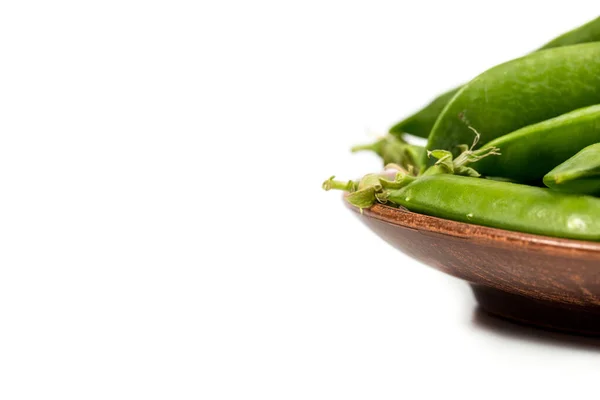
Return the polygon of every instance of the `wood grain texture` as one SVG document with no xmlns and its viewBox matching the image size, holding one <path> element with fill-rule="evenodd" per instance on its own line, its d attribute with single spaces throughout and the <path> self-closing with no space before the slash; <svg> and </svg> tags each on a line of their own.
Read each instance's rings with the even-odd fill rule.
<svg viewBox="0 0 600 400">
<path fill-rule="evenodd" d="M 505 304 L 517 304 L 512 297 L 535 300 L 542 308 L 535 313 L 552 315 L 554 306 L 570 311 L 598 314 L 598 330 L 600 334 L 600 243 L 554 238 L 490 228 L 442 219 L 382 205 L 376 205 L 360 213 L 358 209 L 348 205 L 365 224 L 387 242 L 408 255 L 425 264 L 456 277 L 463 279 L 476 287 L 483 287 L 477 297 L 483 307 L 492 313 L 546 327 L 553 326 L 557 329 L 578 331 L 577 327 L 557 326 L 551 321 L 539 321 L 518 312 L 507 312 Z M 503 294 L 511 297 L 504 302 L 498 300 Z M 594 328 L 586 327 L 585 333 L 593 332 Z M 488 295 L 495 297 L 488 302 L 484 297 Z"/>
</svg>

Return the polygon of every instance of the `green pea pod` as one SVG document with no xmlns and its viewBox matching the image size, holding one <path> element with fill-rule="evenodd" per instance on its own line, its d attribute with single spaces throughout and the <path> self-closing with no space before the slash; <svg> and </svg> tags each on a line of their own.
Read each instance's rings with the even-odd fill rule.
<svg viewBox="0 0 600 400">
<path fill-rule="evenodd" d="M 387 195 L 387 201 L 403 206 L 412 211 L 448 219 L 510 230 L 566 238 L 600 241 L 600 199 L 589 196 L 567 194 L 553 191 L 548 189 L 498 181 L 445 174 L 423 176 L 401 189 L 390 191 Z"/>
<path fill-rule="evenodd" d="M 563 162 L 583 148 L 592 144 L 600 142 L 600 105 L 594 105 L 570 112 L 551 119 L 524 127 L 487 143 L 481 148 L 498 147 L 501 154 L 499 157 L 488 157 L 476 162 L 473 166 L 478 172 L 485 175 L 500 176 L 523 182 L 527 182 L 540 179 L 553 167 Z"/>
<path fill-rule="evenodd" d="M 555 168 L 543 177 L 544 184 L 552 189 L 570 193 L 589 194 L 596 194 L 600 193 L 600 143 L 596 143 L 585 148 L 569 159 Z"/>
<path fill-rule="evenodd" d="M 481 74 L 462 88 L 445 108 L 433 127 L 428 143 L 427 149 L 445 149 L 457 152 L 457 145 L 470 142 L 473 128 L 481 133 L 480 145 L 525 126 L 549 119 L 576 109 L 600 103 L 600 42 L 556 48 L 538 52 L 497 66 Z"/>
<path fill-rule="evenodd" d="M 388 132 L 392 134 L 397 134 L 408 133 L 425 138 L 428 137 L 435 122 L 443 109 L 457 92 L 461 88 L 459 87 L 446 92 L 439 96 L 426 106 L 416 113 L 394 125 Z"/>
<path fill-rule="evenodd" d="M 540 50 L 585 43 L 600 41 L 600 17 L 598 17 L 581 26 L 563 34 L 552 40 L 539 49 Z"/>
<path fill-rule="evenodd" d="M 428 137 L 438 117 L 455 94 L 459 91 L 461 87 L 459 87 L 448 91 L 440 95 L 426 106 L 416 113 L 401 121 L 392 127 L 389 132 L 395 134 L 408 133 L 426 138 Z M 600 17 L 591 21 L 552 40 L 538 50 L 542 50 L 576 44 L 600 41 Z"/>
</svg>

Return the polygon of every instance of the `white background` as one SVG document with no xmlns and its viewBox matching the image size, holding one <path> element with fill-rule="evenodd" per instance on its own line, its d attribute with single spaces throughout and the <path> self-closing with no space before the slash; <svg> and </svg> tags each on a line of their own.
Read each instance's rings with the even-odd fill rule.
<svg viewBox="0 0 600 400">
<path fill-rule="evenodd" d="M 381 167 L 374 156 L 348 154 L 350 145 L 368 141 L 442 91 L 463 82 L 495 64 L 523 54 L 599 14 L 595 2 L 333 1 L 5 1 L 0 9 L 0 399 L 316 399 L 469 398 L 559 398 L 597 395 L 600 342 L 516 327 L 478 312 L 467 285 L 411 260 L 389 247 L 365 228 L 343 206 L 339 194 L 321 192 L 320 183 L 332 174 L 348 179 Z"/>
</svg>

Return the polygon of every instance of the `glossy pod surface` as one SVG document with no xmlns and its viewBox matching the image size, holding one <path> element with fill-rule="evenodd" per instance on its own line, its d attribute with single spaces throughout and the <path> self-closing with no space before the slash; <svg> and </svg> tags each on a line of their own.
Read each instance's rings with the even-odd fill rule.
<svg viewBox="0 0 600 400">
<path fill-rule="evenodd" d="M 471 142 L 473 133 L 469 128 L 469 125 L 481 133 L 480 145 L 525 126 L 546 120 L 576 109 L 600 103 L 600 43 L 588 43 L 541 51 L 497 66 L 483 73 L 464 86 L 448 104 L 434 125 L 428 143 L 428 149 L 443 149 L 455 151 L 457 145 Z"/>
<path fill-rule="evenodd" d="M 405 187 L 391 192 L 388 197 L 390 201 L 403 206 L 411 211 L 453 220 L 523 232 L 558 237 L 596 241 L 600 240 L 600 199 L 595 197 L 560 193 L 548 189 L 528 186 L 518 184 L 444 174 L 421 177 Z"/>
<path fill-rule="evenodd" d="M 544 184 L 552 189 L 571 193 L 592 194 L 596 194 L 600 193 L 600 142 L 585 148 L 571 158 L 566 161 L 555 168 L 543 177 Z"/>
<path fill-rule="evenodd" d="M 448 91 L 440 95 L 419 111 L 395 125 L 390 129 L 390 133 L 398 134 L 405 132 L 426 138 L 428 137 L 436 120 L 453 96 L 459 91 L 460 87 Z M 552 48 L 591 42 L 600 41 L 600 17 L 593 20 L 554 39 L 541 47 L 538 51 Z"/>
<path fill-rule="evenodd" d="M 406 132 L 420 137 L 427 138 L 429 135 L 440 113 L 460 88 L 455 88 L 440 95 L 430 103 L 419 111 L 390 128 L 389 132 L 393 134 L 401 134 Z"/>
<path fill-rule="evenodd" d="M 600 17 L 598 17 L 593 20 L 560 36 L 552 40 L 539 49 L 541 50 L 577 44 L 600 41 Z"/>
<path fill-rule="evenodd" d="M 551 119 L 527 126 L 509 134 L 500 137 L 487 143 L 483 148 L 496 147 L 500 149 L 501 156 L 487 157 L 471 165 L 479 172 L 484 175 L 504 177 L 523 182 L 536 180 L 541 178 L 550 170 L 574 155 L 583 148 L 592 144 L 600 142 L 600 104 L 572 111 Z"/>
</svg>

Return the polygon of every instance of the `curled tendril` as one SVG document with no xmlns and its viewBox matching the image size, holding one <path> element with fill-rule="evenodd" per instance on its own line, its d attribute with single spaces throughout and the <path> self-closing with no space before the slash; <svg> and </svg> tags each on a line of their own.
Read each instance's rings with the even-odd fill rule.
<svg viewBox="0 0 600 400">
<path fill-rule="evenodd" d="M 435 166 L 441 169 L 442 172 L 447 173 L 466 176 L 479 177 L 480 175 L 476 170 L 467 166 L 491 155 L 500 155 L 500 149 L 496 147 L 490 147 L 474 150 L 480 140 L 481 135 L 475 128 L 468 126 L 475 134 L 472 144 L 469 146 L 465 144 L 456 146 L 460 149 L 460 153 L 455 159 L 449 150 L 433 150 L 427 152 L 428 157 L 433 157 L 437 159 Z M 438 173 L 438 171 L 429 171 L 429 173 Z"/>
<path fill-rule="evenodd" d="M 390 203 L 389 196 L 394 190 L 398 190 L 410 184 L 424 175 L 445 174 L 451 174 L 474 177 L 481 176 L 476 170 L 466 165 L 478 161 L 490 155 L 500 155 L 500 149 L 496 147 L 489 147 L 475 150 L 481 136 L 474 127 L 468 126 L 476 134 L 471 146 L 465 144 L 458 146 L 461 151 L 458 157 L 454 158 L 452 152 L 445 150 L 437 150 L 427 151 L 427 156 L 437 158 L 436 164 L 421 173 L 415 166 L 410 164 L 406 165 L 394 162 L 385 164 L 386 172 L 366 174 L 360 181 L 337 181 L 333 175 L 321 185 L 324 190 L 341 190 L 349 193 L 345 197 L 348 202 L 362 210 L 370 207 L 376 203 Z M 385 142 L 381 141 L 372 145 L 369 149 L 377 152 Z M 361 148 L 355 148 L 355 151 L 365 150 L 368 146 L 361 146 Z"/>
<path fill-rule="evenodd" d="M 467 165 L 478 161 L 486 157 L 493 155 L 501 155 L 499 147 L 491 147 L 475 150 L 474 149 L 479 142 L 481 137 L 481 135 L 476 129 L 471 126 L 467 127 L 474 132 L 475 136 L 473 142 L 469 148 L 466 148 L 466 145 L 458 146 L 463 150 L 459 156 L 454 160 L 454 164 L 455 168 L 463 167 Z"/>
</svg>

